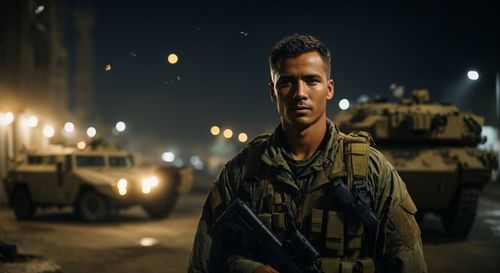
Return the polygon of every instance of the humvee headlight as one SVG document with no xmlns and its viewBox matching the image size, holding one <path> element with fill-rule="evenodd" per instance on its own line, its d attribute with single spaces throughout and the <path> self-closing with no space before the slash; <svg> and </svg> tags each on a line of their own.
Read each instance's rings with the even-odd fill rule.
<svg viewBox="0 0 500 273">
<path fill-rule="evenodd" d="M 150 179 L 150 180 L 152 187 L 154 187 L 158 186 L 158 182 L 159 182 L 158 178 L 156 176 L 152 176 Z"/>
<path fill-rule="evenodd" d="M 153 177 L 143 179 L 142 184 L 142 192 L 145 194 L 147 194 L 151 192 L 151 189 L 157 186 L 158 186 L 159 181 L 157 177 L 155 176 L 151 176 Z"/>
<path fill-rule="evenodd" d="M 119 180 L 117 184 L 118 190 L 120 195 L 125 195 L 127 192 L 127 188 L 128 182 L 127 180 L 122 178 L 122 179 Z"/>
</svg>

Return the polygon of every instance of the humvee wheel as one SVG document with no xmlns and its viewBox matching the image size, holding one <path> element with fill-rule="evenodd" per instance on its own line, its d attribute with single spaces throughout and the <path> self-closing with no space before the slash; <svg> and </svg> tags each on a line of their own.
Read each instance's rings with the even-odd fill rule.
<svg viewBox="0 0 500 273">
<path fill-rule="evenodd" d="M 468 234 L 472 228 L 475 218 L 478 201 L 478 190 L 474 188 L 462 188 L 458 193 L 452 202 L 448 209 L 445 210 L 441 215 L 442 220 L 448 234 L 453 237 L 462 238 L 466 238 Z"/>
<path fill-rule="evenodd" d="M 31 219 L 35 211 L 36 207 L 33 203 L 29 194 L 28 190 L 24 188 L 19 188 L 14 191 L 14 192 L 12 196 L 12 206 L 15 214 L 18 219 Z"/>
<path fill-rule="evenodd" d="M 93 190 L 84 190 L 79 196 L 77 201 L 75 205 L 75 212 L 83 219 L 87 221 L 94 222 L 105 220 L 111 213 L 111 208 L 109 200 L 100 194 Z"/>
<path fill-rule="evenodd" d="M 143 205 L 143 208 L 149 216 L 151 218 L 155 219 L 159 219 L 164 218 L 169 216 L 175 206 L 177 202 L 178 197 L 178 193 L 171 193 L 173 194 L 169 194 L 163 198 L 155 201 L 155 202 Z"/>
</svg>

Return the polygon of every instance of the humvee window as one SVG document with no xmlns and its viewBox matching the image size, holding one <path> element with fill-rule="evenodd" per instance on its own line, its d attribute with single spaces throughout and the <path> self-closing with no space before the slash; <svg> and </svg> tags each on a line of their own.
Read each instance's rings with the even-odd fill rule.
<svg viewBox="0 0 500 273">
<path fill-rule="evenodd" d="M 33 165 L 41 164 L 42 162 L 42 156 L 28 156 L 28 164 Z"/>
<path fill-rule="evenodd" d="M 50 164 L 55 164 L 56 162 L 56 157 L 54 156 L 28 156 L 28 164 L 31 165 Z"/>
<path fill-rule="evenodd" d="M 132 167 L 132 163 L 130 159 L 130 157 L 122 156 L 111 156 L 107 159 L 109 159 L 109 166 L 112 167 Z"/>
<path fill-rule="evenodd" d="M 90 156 L 78 155 L 80 156 L 76 156 L 76 158 L 77 166 L 82 167 L 104 167 L 104 157 L 102 156 Z"/>
</svg>

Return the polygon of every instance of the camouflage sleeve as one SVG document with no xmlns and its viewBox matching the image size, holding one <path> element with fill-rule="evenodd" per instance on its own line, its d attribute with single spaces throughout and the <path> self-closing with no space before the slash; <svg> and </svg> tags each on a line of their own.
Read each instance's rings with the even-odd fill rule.
<svg viewBox="0 0 500 273">
<path fill-rule="evenodd" d="M 424 258 L 420 234 L 420 230 L 414 216 L 417 210 L 406 188 L 406 186 L 396 171 L 380 152 L 372 148 L 369 158 L 369 166 L 368 181 L 373 186 L 375 201 L 375 211 L 383 226 L 383 230 L 379 233 L 378 240 L 382 244 L 377 254 L 380 256 L 378 261 L 383 269 L 382 272 L 416 272 L 420 273 L 427 272 L 427 267 Z"/>
<path fill-rule="evenodd" d="M 228 272 L 252 272 L 254 268 L 260 264 L 248 258 L 240 256 L 233 256 L 226 252 L 223 243 L 223 239 L 219 233 L 215 230 L 215 218 L 220 215 L 235 195 L 238 184 L 241 179 L 241 169 L 244 157 L 240 154 L 227 163 L 212 186 L 203 206 L 202 211 L 195 236 L 188 266 L 188 273 L 213 273 L 224 272 L 223 268 L 228 269 Z"/>
</svg>

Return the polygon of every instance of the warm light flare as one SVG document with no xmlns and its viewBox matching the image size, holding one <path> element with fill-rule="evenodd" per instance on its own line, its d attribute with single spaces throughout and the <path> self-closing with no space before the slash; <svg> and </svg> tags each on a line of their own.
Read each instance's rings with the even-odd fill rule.
<svg viewBox="0 0 500 273">
<path fill-rule="evenodd" d="M 158 184 L 159 182 L 157 177 L 153 176 L 152 177 L 143 179 L 142 182 L 142 192 L 145 194 L 149 194 L 154 187 L 158 186 Z"/>
<path fill-rule="evenodd" d="M 230 129 L 225 129 L 223 133 L 223 136 L 228 139 L 230 139 L 233 135 L 233 131 Z"/>
<path fill-rule="evenodd" d="M 173 54 L 169 54 L 167 58 L 167 61 L 171 64 L 175 64 L 177 63 L 179 59 L 177 55 L 172 53 Z"/>
<path fill-rule="evenodd" d="M 81 141 L 77 143 L 77 148 L 81 150 L 85 149 L 86 147 L 86 143 L 85 141 Z"/>
<path fill-rule="evenodd" d="M 7 126 L 11 124 L 14 120 L 14 114 L 12 112 L 8 112 L 4 114 L 0 113 L 0 124 L 4 126 Z"/>
<path fill-rule="evenodd" d="M 75 127 L 73 123 L 71 122 L 66 122 L 64 125 L 64 131 L 67 133 L 72 133 L 74 131 Z"/>
<path fill-rule="evenodd" d="M 37 127 L 38 123 L 38 118 L 35 116 L 30 116 L 27 120 L 27 125 L 32 128 L 33 128 Z"/>
<path fill-rule="evenodd" d="M 128 181 L 125 179 L 123 178 L 118 181 L 117 185 L 119 192 L 120 195 L 125 195 L 127 192 Z"/>
<path fill-rule="evenodd" d="M 248 136 L 247 134 L 242 132 L 242 134 L 241 132 L 238 136 L 238 140 L 243 143 L 247 141 L 248 140 Z"/>
<path fill-rule="evenodd" d="M 215 136 L 219 135 L 221 130 L 220 129 L 218 126 L 212 126 L 210 130 L 211 134 Z"/>
<path fill-rule="evenodd" d="M 52 138 L 54 136 L 55 132 L 53 127 L 51 126 L 44 126 L 43 131 L 43 135 L 48 138 Z"/>
</svg>

